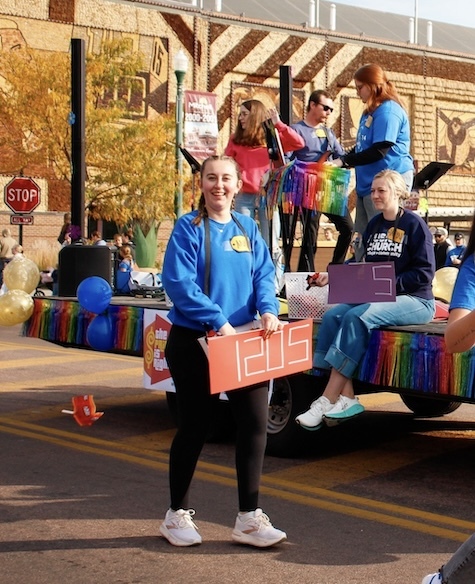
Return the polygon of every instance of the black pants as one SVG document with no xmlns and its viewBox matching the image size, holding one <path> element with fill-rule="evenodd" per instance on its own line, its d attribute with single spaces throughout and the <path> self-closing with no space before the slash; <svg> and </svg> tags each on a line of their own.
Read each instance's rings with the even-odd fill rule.
<svg viewBox="0 0 475 584">
<path fill-rule="evenodd" d="M 203 333 L 174 325 L 171 329 L 165 351 L 167 361 L 176 389 L 178 421 L 177 431 L 170 450 L 170 489 L 172 509 L 189 508 L 189 487 L 216 408 L 212 406 L 220 396 L 209 394 L 209 374 L 207 358 L 197 340 Z M 233 391 L 227 393 L 237 426 L 236 447 L 236 467 L 238 484 L 239 510 L 245 512 L 255 510 L 258 506 L 259 487 L 266 445 L 268 406 L 268 384 L 259 385 Z"/>
<path fill-rule="evenodd" d="M 305 271 L 314 272 L 315 268 L 314 257 L 317 250 L 317 243 L 319 226 L 321 213 L 313 213 L 308 209 L 302 208 L 302 217 L 303 231 L 301 248 L 297 271 Z M 340 264 L 344 263 L 353 232 L 354 226 L 353 220 L 347 211 L 345 216 L 330 214 L 325 214 L 328 218 L 335 226 L 339 233 L 333 254 L 332 263 L 336 264 Z"/>
</svg>

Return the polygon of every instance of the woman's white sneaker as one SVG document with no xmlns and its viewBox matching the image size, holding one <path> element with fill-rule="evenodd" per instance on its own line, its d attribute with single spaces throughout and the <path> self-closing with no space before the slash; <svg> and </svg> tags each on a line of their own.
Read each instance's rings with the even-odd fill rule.
<svg viewBox="0 0 475 584">
<path fill-rule="evenodd" d="M 324 417 L 324 421 L 328 426 L 332 426 L 350 419 L 364 412 L 364 408 L 356 397 L 352 399 L 345 396 L 340 396 L 337 402 L 333 404 L 331 409 L 325 412 Z"/>
<path fill-rule="evenodd" d="M 323 418 L 326 412 L 333 408 L 335 404 L 333 404 L 324 396 L 322 396 L 313 401 L 308 411 L 301 414 L 296 417 L 295 421 L 306 430 L 314 431 L 319 429 L 322 425 Z"/>
<path fill-rule="evenodd" d="M 232 539 L 237 542 L 263 548 L 272 546 L 284 541 L 287 539 L 286 533 L 274 527 L 270 521 L 269 517 L 259 508 L 254 511 L 246 513 L 239 513 L 236 519 L 235 526 L 232 535 Z"/>
<path fill-rule="evenodd" d="M 181 547 L 197 545 L 202 544 L 202 539 L 198 532 L 198 529 L 191 518 L 196 512 L 192 509 L 187 510 L 181 509 L 174 511 L 170 508 L 166 514 L 165 521 L 161 524 L 159 529 L 161 534 L 173 545 Z"/>
</svg>

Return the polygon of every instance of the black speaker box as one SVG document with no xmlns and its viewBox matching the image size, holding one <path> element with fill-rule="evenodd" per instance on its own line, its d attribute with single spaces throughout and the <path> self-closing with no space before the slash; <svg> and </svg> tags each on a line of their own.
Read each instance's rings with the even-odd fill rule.
<svg viewBox="0 0 475 584">
<path fill-rule="evenodd" d="M 85 279 L 92 276 L 98 276 L 104 278 L 111 286 L 112 270 L 112 254 L 110 249 L 106 246 L 77 245 L 73 244 L 62 248 L 59 253 L 58 280 L 58 295 L 68 297 L 76 295 L 78 285 Z"/>
</svg>

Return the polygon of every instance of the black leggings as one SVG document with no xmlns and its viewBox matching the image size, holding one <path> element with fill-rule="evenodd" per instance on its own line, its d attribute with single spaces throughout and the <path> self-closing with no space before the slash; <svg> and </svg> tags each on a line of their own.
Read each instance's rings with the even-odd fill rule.
<svg viewBox="0 0 475 584">
<path fill-rule="evenodd" d="M 165 351 L 167 362 L 174 381 L 176 391 L 178 420 L 177 431 L 170 450 L 170 479 L 171 509 L 189 508 L 189 489 L 194 472 L 211 423 L 219 408 L 215 407 L 220 395 L 211 395 L 209 391 L 209 383 L 208 360 L 197 340 L 204 333 L 174 325 L 172 325 Z M 238 484 L 239 510 L 245 512 L 255 510 L 258 506 L 259 487 L 266 444 L 268 405 L 268 383 L 232 391 L 227 393 L 237 427 L 236 446 L 236 467 Z"/>
</svg>

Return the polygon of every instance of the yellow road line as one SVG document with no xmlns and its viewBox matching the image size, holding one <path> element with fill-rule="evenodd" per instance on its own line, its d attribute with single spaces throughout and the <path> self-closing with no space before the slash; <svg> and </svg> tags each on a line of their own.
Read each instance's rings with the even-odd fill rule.
<svg viewBox="0 0 475 584">
<path fill-rule="evenodd" d="M 64 431 L 14 419 L 4 416 L 0 416 L 0 424 L 4 424 L 3 429 L 6 430 L 5 425 L 39 435 L 48 435 L 56 438 L 74 442 L 81 442 L 85 444 L 92 445 L 101 448 L 116 449 L 124 451 L 132 452 L 153 457 L 157 457 L 164 460 L 168 460 L 168 455 L 163 455 L 153 450 L 132 447 L 125 443 L 121 442 L 112 442 L 84 434 L 80 434 L 75 432 Z"/>
<path fill-rule="evenodd" d="M 473 532 L 473 529 L 465 533 L 457 531 L 402 518 L 403 517 L 395 517 L 385 514 L 366 510 L 327 501 L 322 501 L 317 498 L 269 489 L 264 486 L 261 492 L 295 503 L 299 503 L 306 506 L 317 508 L 349 516 L 393 526 L 435 536 L 462 542 Z M 446 516 L 447 522 L 451 524 L 455 519 Z"/>
<path fill-rule="evenodd" d="M 475 530 L 475 523 L 388 503 L 380 502 L 352 495 L 334 492 L 329 490 L 277 479 L 274 477 L 264 476 L 262 482 L 262 491 L 271 496 L 307 506 L 379 523 L 462 542 Z M 32 424 L 12 422 L 5 417 L 0 417 L 0 431 L 41 441 L 95 455 L 102 456 L 163 471 L 168 471 L 167 458 L 162 452 L 136 450 L 124 444 L 119 444 L 57 430 L 40 427 Z M 199 462 L 195 478 L 212 483 L 235 487 L 234 469 L 214 464 Z M 446 528 L 446 524 L 464 531 Z"/>
<path fill-rule="evenodd" d="M 434 456 L 433 446 L 424 435 L 413 435 L 391 442 L 391 457 L 387 453 L 387 446 L 383 444 L 359 451 L 342 454 L 296 466 L 291 469 L 276 472 L 273 476 L 277 479 L 291 479 L 304 483 L 310 481 L 314 477 L 319 477 L 319 485 L 326 488 L 332 488 L 341 484 L 372 477 L 376 474 L 385 474 L 406 466 Z M 455 438 L 450 438 L 438 444 L 437 455 L 445 454 L 460 448 L 460 441 Z"/>
</svg>

